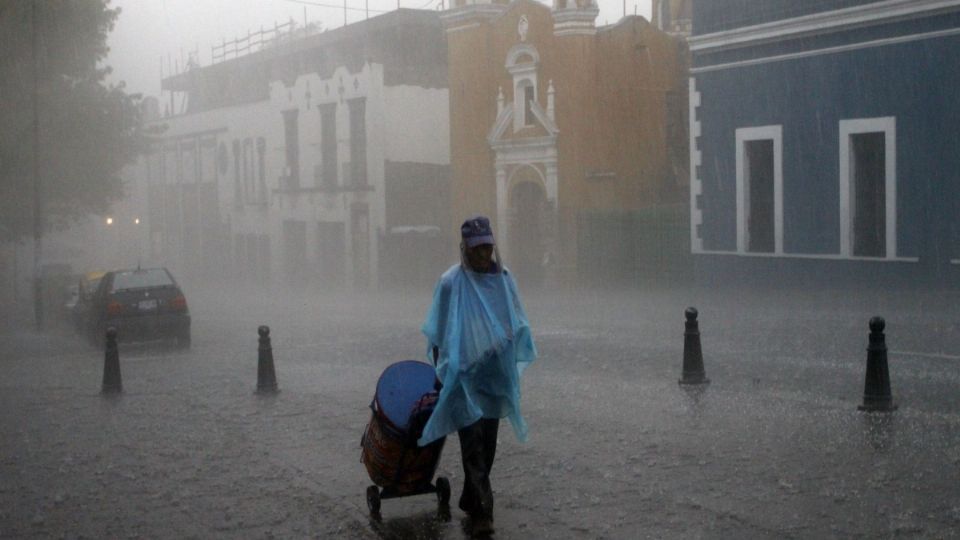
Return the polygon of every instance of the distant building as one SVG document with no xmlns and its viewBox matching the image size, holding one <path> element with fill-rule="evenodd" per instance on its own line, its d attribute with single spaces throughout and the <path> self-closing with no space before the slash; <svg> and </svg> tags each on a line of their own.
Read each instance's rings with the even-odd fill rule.
<svg viewBox="0 0 960 540">
<path fill-rule="evenodd" d="M 163 130 L 144 159 L 142 179 L 147 186 L 147 221 L 150 257 L 192 276 L 221 277 L 228 274 L 267 283 L 285 283 L 300 287 L 324 285 L 363 289 L 387 280 L 433 279 L 444 242 L 436 233 L 449 222 L 449 119 L 445 37 L 437 12 L 402 9 L 327 32 L 279 28 L 215 47 L 213 65 L 195 66 L 162 79 L 167 115 L 151 125 Z M 399 247 L 410 248 L 400 260 L 387 260 Z"/>
<path fill-rule="evenodd" d="M 597 6 L 589 0 L 556 0 L 552 8 L 531 0 L 500 2 L 456 0 L 441 16 L 446 27 L 449 54 L 452 191 L 454 217 L 484 212 L 495 218 L 499 245 L 507 263 L 527 285 L 548 280 L 633 280 L 645 270 L 656 272 L 688 251 L 683 200 L 687 194 L 685 52 L 681 44 L 640 17 L 630 16 L 609 27 L 596 28 Z"/>
<path fill-rule="evenodd" d="M 693 0 L 692 66 L 690 81 L 691 189 L 691 237 L 698 277 L 719 280 L 798 280 L 814 283 L 920 283 L 957 286 L 960 275 L 960 154 L 957 149 L 960 103 L 956 96 L 960 76 L 960 0 L 767 0 L 751 9 L 742 0 Z"/>
</svg>

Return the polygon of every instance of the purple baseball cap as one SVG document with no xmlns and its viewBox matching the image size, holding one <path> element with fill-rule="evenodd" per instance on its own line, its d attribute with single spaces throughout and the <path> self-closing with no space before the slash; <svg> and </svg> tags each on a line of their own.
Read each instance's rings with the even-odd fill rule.
<svg viewBox="0 0 960 540">
<path fill-rule="evenodd" d="M 495 242 L 492 229 L 488 218 L 484 216 L 479 215 L 467 219 L 461 226 L 461 233 L 462 239 L 466 246 L 471 248 L 479 245 L 488 244 L 493 245 Z"/>
</svg>

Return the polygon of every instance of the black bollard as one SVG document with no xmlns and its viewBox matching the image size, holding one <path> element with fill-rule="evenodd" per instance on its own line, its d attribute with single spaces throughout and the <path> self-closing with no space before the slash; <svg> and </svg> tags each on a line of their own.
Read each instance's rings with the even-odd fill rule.
<svg viewBox="0 0 960 540">
<path fill-rule="evenodd" d="M 273 359 L 271 343 L 269 335 L 270 331 L 269 327 L 263 325 L 258 328 L 259 339 L 258 356 L 258 370 L 257 393 L 274 393 L 278 391 Z"/>
<path fill-rule="evenodd" d="M 684 337 L 683 370 L 682 377 L 678 382 L 682 385 L 704 385 L 710 382 L 705 374 L 697 319 L 698 313 L 694 307 L 688 307 L 685 311 L 685 330 Z"/>
<path fill-rule="evenodd" d="M 881 317 L 872 317 L 869 322 L 870 333 L 867 351 L 867 362 L 863 400 L 863 404 L 858 407 L 859 411 L 874 412 L 893 412 L 897 407 L 893 402 L 891 392 L 884 331 L 886 321 Z"/>
<path fill-rule="evenodd" d="M 122 392 L 122 380 L 119 361 L 119 355 L 117 343 L 117 331 L 113 326 L 106 329 L 106 337 L 105 356 L 102 383 L 102 394 L 114 394 Z"/>
</svg>

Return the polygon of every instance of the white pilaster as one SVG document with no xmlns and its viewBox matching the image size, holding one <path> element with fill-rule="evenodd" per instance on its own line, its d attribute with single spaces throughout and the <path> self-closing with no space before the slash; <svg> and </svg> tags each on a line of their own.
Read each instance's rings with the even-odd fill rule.
<svg viewBox="0 0 960 540">
<path fill-rule="evenodd" d="M 555 116 L 555 107 L 554 102 L 555 96 L 555 92 L 553 84 L 552 79 L 548 83 L 547 106 L 547 114 L 551 121 L 556 121 Z"/>
<path fill-rule="evenodd" d="M 496 210 L 497 222 L 495 231 L 499 250 L 503 256 L 509 258 L 509 254 L 508 205 L 508 191 L 506 169 L 504 166 L 496 166 L 496 192 L 497 206 Z"/>
<path fill-rule="evenodd" d="M 546 185 L 545 185 L 547 200 L 556 207 L 558 195 L 558 169 L 557 162 L 554 160 L 546 162 Z"/>
<path fill-rule="evenodd" d="M 696 79 L 692 76 L 689 80 L 689 111 L 690 183 L 690 219 L 691 253 L 699 253 L 703 251 L 703 240 L 697 228 L 703 223 L 702 211 L 698 203 L 698 197 L 702 192 L 702 184 L 698 174 L 701 163 L 701 154 L 697 144 L 697 140 L 700 134 L 701 126 L 697 118 L 697 110 L 700 104 L 700 94 L 696 89 Z"/>
</svg>

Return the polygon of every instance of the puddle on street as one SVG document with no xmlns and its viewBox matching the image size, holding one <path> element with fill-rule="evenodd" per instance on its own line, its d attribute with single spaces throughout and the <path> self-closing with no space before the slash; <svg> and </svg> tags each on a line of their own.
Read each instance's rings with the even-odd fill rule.
<svg viewBox="0 0 960 540">
<path fill-rule="evenodd" d="M 380 538 L 392 540 L 428 540 L 452 538 L 458 538 L 459 528 L 452 523 L 450 511 L 447 509 L 422 512 L 411 515 L 382 517 L 383 514 L 371 515 L 369 521 L 371 528 Z"/>
</svg>

